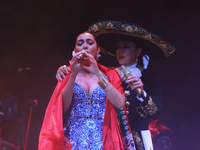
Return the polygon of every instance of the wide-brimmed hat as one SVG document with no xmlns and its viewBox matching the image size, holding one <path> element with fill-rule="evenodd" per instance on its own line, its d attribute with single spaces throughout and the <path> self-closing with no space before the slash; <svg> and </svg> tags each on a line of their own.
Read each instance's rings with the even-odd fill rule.
<svg viewBox="0 0 200 150">
<path fill-rule="evenodd" d="M 88 32 L 89 32 L 94 35 L 95 39 L 96 37 L 97 43 L 102 47 L 101 51 L 105 53 L 112 53 L 114 56 L 116 49 L 116 42 L 120 40 L 124 40 L 135 43 L 140 44 L 143 50 L 143 53 L 149 55 L 151 59 L 154 59 L 167 57 L 172 54 L 175 50 L 175 47 L 173 46 L 168 42 L 159 37 L 153 33 L 135 24 L 117 21 L 100 21 L 102 22 L 97 22 L 93 24 L 88 28 Z"/>
</svg>

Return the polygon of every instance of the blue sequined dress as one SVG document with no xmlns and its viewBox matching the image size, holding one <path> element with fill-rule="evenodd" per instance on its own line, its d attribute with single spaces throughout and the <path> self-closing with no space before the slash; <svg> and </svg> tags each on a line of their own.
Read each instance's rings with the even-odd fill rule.
<svg viewBox="0 0 200 150">
<path fill-rule="evenodd" d="M 105 92 L 100 86 L 95 89 L 92 94 L 91 97 L 88 97 L 85 91 L 75 82 L 73 91 L 73 95 L 71 105 L 71 112 L 67 122 L 67 124 L 65 128 L 65 136 L 66 136 L 73 146 L 73 150 L 102 150 L 103 148 L 102 142 L 103 136 L 103 123 L 106 104 L 106 94 Z"/>
</svg>

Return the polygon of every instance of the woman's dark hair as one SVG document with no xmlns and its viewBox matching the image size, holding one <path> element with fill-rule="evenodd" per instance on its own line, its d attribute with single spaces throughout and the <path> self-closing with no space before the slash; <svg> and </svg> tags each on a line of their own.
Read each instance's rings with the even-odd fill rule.
<svg viewBox="0 0 200 150">
<path fill-rule="evenodd" d="M 141 71 L 142 73 L 144 65 L 143 62 L 143 57 L 144 53 L 143 55 L 142 51 L 138 58 L 137 66 Z M 139 40 L 131 40 L 133 41 L 129 41 L 135 44 L 137 50 L 140 48 L 142 48 L 142 42 Z"/>
<path fill-rule="evenodd" d="M 97 47 L 98 45 L 99 47 L 98 42 L 95 36 L 89 32 L 87 31 L 85 31 L 81 33 L 76 36 L 76 41 L 77 39 L 77 38 L 79 35 L 87 33 L 92 35 L 94 38 L 97 44 Z"/>
<path fill-rule="evenodd" d="M 143 54 L 140 54 L 140 56 L 138 58 L 137 66 L 140 70 L 142 73 L 144 65 L 143 62 Z"/>
</svg>

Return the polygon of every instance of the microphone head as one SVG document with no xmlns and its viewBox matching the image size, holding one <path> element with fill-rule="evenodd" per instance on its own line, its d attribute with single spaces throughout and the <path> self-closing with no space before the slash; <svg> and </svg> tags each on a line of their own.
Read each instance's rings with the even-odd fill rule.
<svg viewBox="0 0 200 150">
<path fill-rule="evenodd" d="M 126 68 L 124 70 L 123 68 L 123 73 L 126 78 L 130 77 L 131 76 L 132 76 L 131 72 Z"/>
<path fill-rule="evenodd" d="M 20 68 L 18 69 L 18 73 L 19 73 L 24 69 Z"/>
<path fill-rule="evenodd" d="M 38 105 L 38 101 L 36 100 L 28 99 L 27 102 L 28 102 L 30 106 L 34 107 Z"/>
<path fill-rule="evenodd" d="M 33 105 L 34 107 L 38 105 L 38 101 L 37 100 L 33 100 Z"/>
<path fill-rule="evenodd" d="M 20 68 L 18 69 L 18 73 L 26 71 L 29 71 L 33 69 L 31 67 L 27 67 L 25 68 Z"/>
<path fill-rule="evenodd" d="M 81 54 L 78 56 L 76 61 L 79 63 L 83 58 L 85 55 L 84 53 L 87 51 L 83 50 Z"/>
</svg>

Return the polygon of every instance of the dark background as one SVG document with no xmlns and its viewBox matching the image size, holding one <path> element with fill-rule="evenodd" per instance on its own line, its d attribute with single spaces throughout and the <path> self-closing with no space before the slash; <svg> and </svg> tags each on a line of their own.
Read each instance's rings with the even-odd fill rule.
<svg viewBox="0 0 200 150">
<path fill-rule="evenodd" d="M 40 0 L 0 0 L 0 71 L 5 77 L 7 91 L 19 97 L 20 101 L 27 98 L 36 99 L 39 104 L 34 109 L 31 121 L 27 150 L 37 150 L 38 138 L 45 110 L 52 93 L 57 82 L 55 78 L 56 71 L 58 67 L 64 64 L 68 64 L 75 41 L 76 36 L 87 29 L 89 25 L 97 21 L 106 20 L 117 20 L 135 23 L 159 35 L 176 47 L 176 51 L 172 55 L 165 59 L 154 61 L 153 60 L 149 67 L 159 72 L 162 76 L 163 94 L 163 110 L 159 121 L 166 126 L 172 129 L 174 136 L 174 150 L 195 150 L 199 149 L 200 121 L 199 116 L 200 112 L 199 91 L 199 86 L 200 81 L 199 77 L 200 73 L 199 69 L 200 59 L 200 48 L 199 44 L 200 36 L 200 1 L 165 0 L 112 0 Z M 27 81 L 26 94 L 24 91 L 25 77 L 23 72 L 18 73 L 18 68 L 30 67 L 33 69 L 27 72 Z M 20 146 L 20 136 L 13 131 L 14 136 L 8 140 Z M 12 124 L 16 128 L 18 128 L 16 124 Z M 108 59 L 106 64 L 110 64 Z"/>
</svg>

